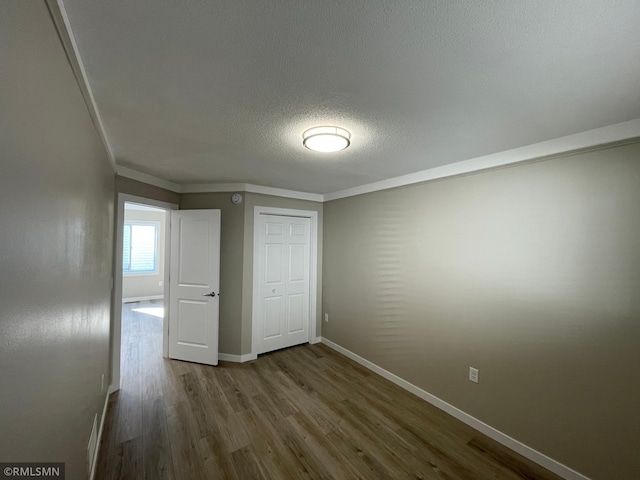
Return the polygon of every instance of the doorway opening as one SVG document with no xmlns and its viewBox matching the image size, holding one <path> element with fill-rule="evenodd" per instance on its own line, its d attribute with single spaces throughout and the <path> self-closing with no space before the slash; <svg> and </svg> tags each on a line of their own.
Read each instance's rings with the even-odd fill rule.
<svg viewBox="0 0 640 480">
<path fill-rule="evenodd" d="M 178 209 L 178 205 L 119 193 L 116 229 L 116 249 L 114 275 L 114 296 L 111 353 L 111 392 L 118 390 L 123 386 L 135 388 L 136 374 L 145 365 L 150 366 L 162 361 L 162 357 L 167 355 L 167 341 L 168 324 L 166 317 L 168 298 L 170 210 Z"/>
<path fill-rule="evenodd" d="M 154 366 L 162 359 L 162 345 L 163 325 L 165 314 L 164 289 L 165 251 L 167 247 L 165 240 L 168 225 L 166 209 L 137 203 L 125 202 L 122 244 L 123 253 L 122 258 L 121 345 L 120 354 L 121 376 L 121 386 L 122 390 L 135 389 L 143 368 Z"/>
</svg>

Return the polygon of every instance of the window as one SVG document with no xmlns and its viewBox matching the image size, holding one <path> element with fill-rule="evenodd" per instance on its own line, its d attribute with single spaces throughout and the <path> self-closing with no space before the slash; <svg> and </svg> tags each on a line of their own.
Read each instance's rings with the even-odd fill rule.
<svg viewBox="0 0 640 480">
<path fill-rule="evenodd" d="M 124 274 L 151 274 L 158 273 L 158 238 L 159 223 L 153 222 L 125 222 L 123 240 L 123 270 Z"/>
</svg>

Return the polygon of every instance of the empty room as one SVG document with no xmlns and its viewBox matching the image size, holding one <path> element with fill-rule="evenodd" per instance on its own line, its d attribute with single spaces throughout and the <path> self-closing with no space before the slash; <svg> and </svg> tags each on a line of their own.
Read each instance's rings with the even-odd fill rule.
<svg viewBox="0 0 640 480">
<path fill-rule="evenodd" d="M 197 0 L 189 1 L 7 0 L 0 2 L 0 190 L 2 229 L 0 240 L 0 462 L 2 478 L 198 480 L 231 479 L 640 480 L 640 2 L 629 0 L 355 1 Z"/>
</svg>

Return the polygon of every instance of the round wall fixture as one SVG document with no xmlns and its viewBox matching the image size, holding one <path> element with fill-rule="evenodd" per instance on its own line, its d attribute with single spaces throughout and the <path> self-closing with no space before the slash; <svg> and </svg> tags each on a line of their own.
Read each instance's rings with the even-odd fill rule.
<svg viewBox="0 0 640 480">
<path fill-rule="evenodd" d="M 242 203 L 243 199 L 242 195 L 238 193 L 234 193 L 231 197 L 231 202 L 234 204 L 238 204 Z"/>
<path fill-rule="evenodd" d="M 318 152 L 326 153 L 335 152 L 346 149 L 350 144 L 350 140 L 351 134 L 345 129 L 333 126 L 320 126 L 306 130 L 303 134 L 303 145 L 309 149 Z"/>
</svg>

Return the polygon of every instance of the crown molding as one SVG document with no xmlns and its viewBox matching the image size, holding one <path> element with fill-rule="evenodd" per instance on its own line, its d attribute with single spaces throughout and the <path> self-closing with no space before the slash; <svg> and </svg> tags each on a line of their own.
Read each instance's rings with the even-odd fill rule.
<svg viewBox="0 0 640 480">
<path fill-rule="evenodd" d="M 181 193 L 210 193 L 227 192 L 246 191 L 247 184 L 243 183 L 228 183 L 218 184 L 211 183 L 207 184 L 183 184 L 180 186 L 181 190 Z"/>
<path fill-rule="evenodd" d="M 283 197 L 318 202 L 322 203 L 324 200 L 324 195 L 322 194 L 313 193 L 297 191 L 257 185 L 247 184 L 246 192 Z"/>
<path fill-rule="evenodd" d="M 514 149 L 479 157 L 418 172 L 331 193 L 324 195 L 324 202 L 328 201 L 429 181 L 498 167 L 565 153 L 573 151 L 620 141 L 640 136 L 640 118 L 620 123 Z"/>
<path fill-rule="evenodd" d="M 112 148 L 107 137 L 100 113 L 96 103 L 76 41 L 69 20 L 64 4 L 62 0 L 46 0 L 46 4 L 74 75 L 80 89 L 91 118 L 93 124 L 105 148 L 110 164 L 114 171 L 117 171 L 117 166 Z"/>
<path fill-rule="evenodd" d="M 148 174 L 137 171 L 127 167 L 118 166 L 116 171 L 117 175 L 165 189 L 177 193 L 181 193 L 182 190 L 180 185 Z"/>
<path fill-rule="evenodd" d="M 270 187 L 246 183 L 228 183 L 224 184 L 185 184 L 181 185 L 181 193 L 204 193 L 227 192 L 240 191 L 288 198 L 320 202 L 324 202 L 324 196 L 320 194 Z"/>
<path fill-rule="evenodd" d="M 119 176 L 135 180 L 178 193 L 206 193 L 229 192 L 247 192 L 281 197 L 319 202 L 323 202 L 323 195 L 314 193 L 303 192 L 277 188 L 244 183 L 200 184 L 179 184 L 171 182 L 149 174 L 143 173 L 127 167 L 117 166 L 117 173 Z"/>
<path fill-rule="evenodd" d="M 500 167 L 605 145 L 640 137 L 640 118 L 514 149 L 467 160 L 385 180 L 326 194 L 310 193 L 244 183 L 208 184 L 178 184 L 125 167 L 117 167 L 118 175 L 160 187 L 178 193 L 201 193 L 241 191 L 318 202 L 325 202 L 408 185 Z"/>
</svg>

